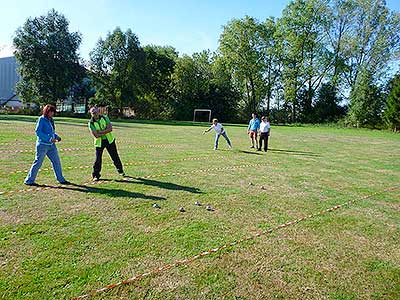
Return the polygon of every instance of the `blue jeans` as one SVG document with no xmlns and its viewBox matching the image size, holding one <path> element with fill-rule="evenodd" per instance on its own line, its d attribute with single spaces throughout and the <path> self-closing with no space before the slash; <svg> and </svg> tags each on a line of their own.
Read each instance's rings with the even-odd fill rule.
<svg viewBox="0 0 400 300">
<path fill-rule="evenodd" d="M 34 183 L 37 175 L 46 155 L 47 155 L 50 160 L 52 164 L 53 170 L 57 181 L 61 183 L 66 181 L 62 174 L 61 164 L 56 145 L 54 144 L 50 145 L 40 144 L 36 144 L 36 152 L 35 159 L 27 176 L 24 183 L 30 184 Z"/>
<path fill-rule="evenodd" d="M 224 132 L 220 134 L 216 133 L 214 148 L 217 149 L 218 147 L 218 142 L 221 135 L 224 137 L 228 145 L 231 147 L 231 143 L 226 133 L 227 132 Z"/>
</svg>

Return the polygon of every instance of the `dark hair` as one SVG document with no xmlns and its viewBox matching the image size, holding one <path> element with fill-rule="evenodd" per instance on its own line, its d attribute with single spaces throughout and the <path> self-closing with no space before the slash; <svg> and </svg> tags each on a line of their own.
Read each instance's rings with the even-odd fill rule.
<svg viewBox="0 0 400 300">
<path fill-rule="evenodd" d="M 48 117 L 50 112 L 56 112 L 56 109 L 54 105 L 48 104 L 43 107 L 42 112 L 43 116 Z"/>
</svg>

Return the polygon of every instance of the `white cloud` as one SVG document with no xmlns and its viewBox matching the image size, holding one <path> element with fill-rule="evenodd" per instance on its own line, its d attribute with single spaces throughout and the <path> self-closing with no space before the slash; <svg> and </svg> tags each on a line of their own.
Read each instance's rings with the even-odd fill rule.
<svg viewBox="0 0 400 300">
<path fill-rule="evenodd" d="M 15 56 L 14 55 L 15 48 L 9 45 L 0 45 L 0 58 L 7 57 Z"/>
</svg>

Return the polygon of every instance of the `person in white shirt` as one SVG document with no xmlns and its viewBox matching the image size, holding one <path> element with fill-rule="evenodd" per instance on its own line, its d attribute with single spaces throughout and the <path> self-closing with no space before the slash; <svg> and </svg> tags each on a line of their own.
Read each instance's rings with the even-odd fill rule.
<svg viewBox="0 0 400 300">
<path fill-rule="evenodd" d="M 211 127 L 204 131 L 203 134 L 207 133 L 208 132 L 213 129 L 216 133 L 214 148 L 214 150 L 217 150 L 218 148 L 218 142 L 221 135 L 224 137 L 230 149 L 232 147 L 231 143 L 221 123 L 218 123 L 218 120 L 213 118 Z"/>
<path fill-rule="evenodd" d="M 267 119 L 267 118 L 263 116 L 261 119 L 260 127 L 259 129 L 260 135 L 258 151 L 261 151 L 262 147 L 262 143 L 264 143 L 264 151 L 267 152 L 268 150 L 268 139 L 270 135 L 270 124 Z"/>
</svg>

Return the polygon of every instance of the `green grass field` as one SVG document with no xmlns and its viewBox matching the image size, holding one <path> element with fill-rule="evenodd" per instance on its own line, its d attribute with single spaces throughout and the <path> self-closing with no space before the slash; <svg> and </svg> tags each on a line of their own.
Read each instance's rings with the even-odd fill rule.
<svg viewBox="0 0 400 300">
<path fill-rule="evenodd" d="M 113 283 L 239 239 L 243 237 L 363 196 L 379 193 L 369 198 L 243 243 L 135 282 L 95 295 L 92 299 L 373 299 L 400 299 L 400 135 L 382 131 L 339 129 L 316 127 L 272 127 L 269 153 L 250 150 L 245 126 L 225 125 L 233 144 L 230 151 L 222 138 L 219 151 L 212 151 L 214 134 L 201 135 L 207 124 L 130 122 L 113 122 L 119 152 L 128 176 L 124 181 L 119 177 L 106 151 L 103 159 L 102 182 L 89 185 L 94 154 L 93 140 L 87 128 L 87 120 L 55 117 L 57 131 L 63 140 L 58 146 L 65 177 L 75 185 L 58 187 L 47 158 L 38 176 L 37 183 L 55 187 L 31 192 L 22 182 L 34 158 L 35 137 L 34 132 L 36 117 L 0 116 L 0 192 L 6 192 L 0 195 L 0 299 L 69 299 Z M 215 212 L 206 211 L 205 205 L 213 205 Z M 161 209 L 152 208 L 153 203 L 159 203 Z M 179 207 L 184 207 L 187 212 L 179 213 Z M 195 201 L 201 202 L 204 206 L 194 206 Z"/>
</svg>

